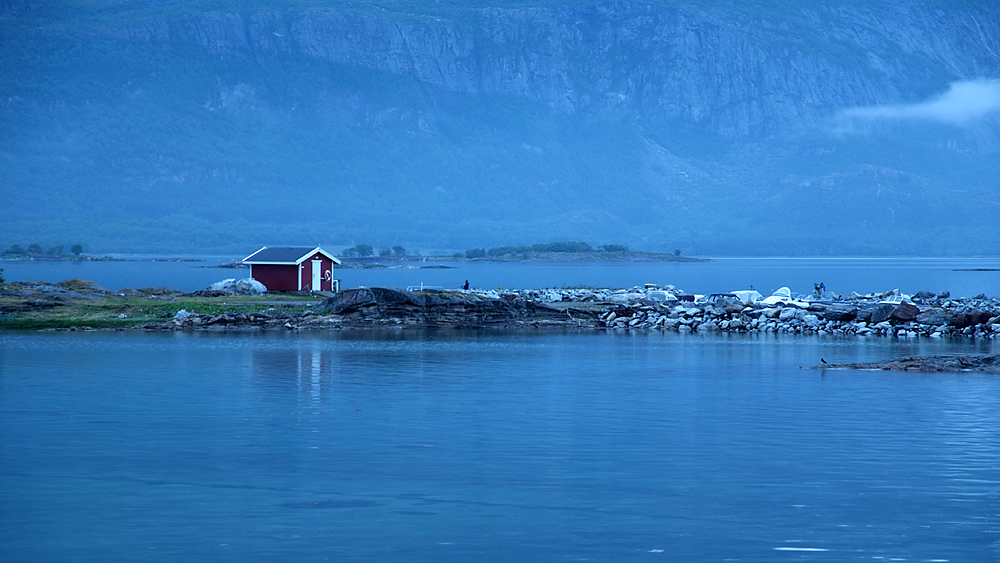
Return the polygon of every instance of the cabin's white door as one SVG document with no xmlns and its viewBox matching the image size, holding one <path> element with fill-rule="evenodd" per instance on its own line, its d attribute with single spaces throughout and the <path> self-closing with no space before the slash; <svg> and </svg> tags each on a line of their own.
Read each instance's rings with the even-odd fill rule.
<svg viewBox="0 0 1000 563">
<path fill-rule="evenodd" d="M 312 280 L 311 291 L 320 291 L 322 288 L 321 282 L 322 282 L 322 260 L 311 260 L 312 268 Z"/>
</svg>

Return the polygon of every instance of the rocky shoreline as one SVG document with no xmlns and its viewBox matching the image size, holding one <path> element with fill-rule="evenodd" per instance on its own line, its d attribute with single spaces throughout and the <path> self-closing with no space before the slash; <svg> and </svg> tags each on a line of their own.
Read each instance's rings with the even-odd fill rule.
<svg viewBox="0 0 1000 563">
<path fill-rule="evenodd" d="M 149 329 L 181 329 L 223 325 L 231 327 L 250 325 L 260 328 L 327 329 L 367 328 L 492 328 L 559 327 L 610 330 L 650 330 L 705 333 L 717 332 L 803 334 L 855 336 L 996 338 L 1000 333 L 1000 300 L 979 296 L 971 298 L 952 298 L 946 294 L 921 293 L 910 301 L 887 302 L 895 293 L 850 296 L 834 302 L 800 302 L 796 305 L 745 303 L 726 295 L 700 301 L 671 287 L 649 287 L 627 289 L 588 289 L 429 291 L 408 291 L 386 288 L 362 288 L 345 290 L 308 311 L 289 316 L 195 315 L 145 327 Z"/>
<path fill-rule="evenodd" d="M 599 315 L 599 319 L 606 328 L 623 329 L 646 328 L 693 332 L 746 332 L 913 337 L 950 337 L 995 338 L 1000 332 L 1000 299 L 992 299 L 982 295 L 970 298 L 951 298 L 947 291 L 940 293 L 920 292 L 909 301 L 900 301 L 898 291 L 865 295 L 854 294 L 837 300 L 788 303 L 783 304 L 745 303 L 722 296 L 716 300 L 703 303 L 671 302 L 652 302 L 648 296 L 657 293 L 657 289 L 645 289 L 646 299 L 641 288 L 634 288 L 633 293 L 618 297 L 626 301 Z"/>
<path fill-rule="evenodd" d="M 263 313 L 202 315 L 185 311 L 169 321 L 146 324 L 140 328 L 149 330 L 248 329 L 322 330 L 400 328 L 420 329 L 443 328 L 459 329 L 571 327 L 596 328 L 599 323 L 596 312 L 568 307 L 554 307 L 510 293 L 502 297 L 462 291 L 409 291 L 386 288 L 360 288 L 345 290 L 307 310 L 292 314 L 276 311 Z"/>
<path fill-rule="evenodd" d="M 745 303 L 729 293 L 701 299 L 670 286 L 647 286 L 628 289 L 458 290 L 407 291 L 388 288 L 359 288 L 345 290 L 329 298 L 314 294 L 290 295 L 235 295 L 219 290 L 181 294 L 162 289 L 109 292 L 75 279 L 77 285 L 31 284 L 8 284 L 0 301 L 0 328 L 127 328 L 151 330 L 291 330 L 410 328 L 567 328 L 616 331 L 713 332 L 925 338 L 959 337 L 993 339 L 1000 335 L 1000 300 L 982 295 L 970 298 L 952 298 L 946 293 L 921 292 L 904 301 L 896 292 L 842 297 L 829 301 L 802 301 L 791 299 L 777 304 Z M 84 305 L 94 311 L 99 305 L 117 317 L 83 316 Z M 59 311 L 61 322 L 44 324 Z M 33 315 L 37 322 L 25 323 L 24 318 Z"/>
</svg>

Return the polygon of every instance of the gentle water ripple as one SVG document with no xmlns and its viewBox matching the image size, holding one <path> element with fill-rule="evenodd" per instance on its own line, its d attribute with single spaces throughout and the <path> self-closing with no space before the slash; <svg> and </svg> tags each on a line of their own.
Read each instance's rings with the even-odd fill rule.
<svg viewBox="0 0 1000 563">
<path fill-rule="evenodd" d="M 7 561 L 62 560 L 286 560 L 290 561 L 647 560 L 831 560 L 996 561 L 1000 518 L 1000 378 L 978 374 L 927 374 L 801 370 L 821 357 L 867 361 L 913 352 L 992 351 L 981 342 L 863 342 L 821 338 L 695 337 L 680 335 L 532 334 L 511 333 L 244 335 L 97 333 L 0 335 L 0 559 Z"/>
</svg>

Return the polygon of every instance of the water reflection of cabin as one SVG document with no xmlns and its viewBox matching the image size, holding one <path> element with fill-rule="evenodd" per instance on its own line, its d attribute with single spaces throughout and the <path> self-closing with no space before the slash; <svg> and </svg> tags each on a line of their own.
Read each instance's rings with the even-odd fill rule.
<svg viewBox="0 0 1000 563">
<path fill-rule="evenodd" d="M 338 358 L 331 350 L 314 347 L 301 349 L 253 349 L 250 356 L 254 387 L 275 396 L 296 395 L 316 407 L 321 401 L 331 402 L 333 395 L 334 376 Z"/>
<path fill-rule="evenodd" d="M 334 265 L 339 265 L 341 261 L 319 247 L 270 247 L 266 246 L 242 260 L 250 266 L 250 276 L 260 282 L 270 291 L 339 291 L 339 281 L 334 276 Z"/>
</svg>

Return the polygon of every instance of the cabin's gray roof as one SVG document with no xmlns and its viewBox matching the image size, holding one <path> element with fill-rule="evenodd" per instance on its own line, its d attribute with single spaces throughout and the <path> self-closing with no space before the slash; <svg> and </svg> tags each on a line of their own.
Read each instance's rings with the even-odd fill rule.
<svg viewBox="0 0 1000 563">
<path fill-rule="evenodd" d="M 329 257 L 333 258 L 333 256 L 317 247 L 264 247 L 243 260 L 244 262 L 265 263 L 280 263 L 295 264 L 305 257 L 318 250 Z"/>
</svg>

